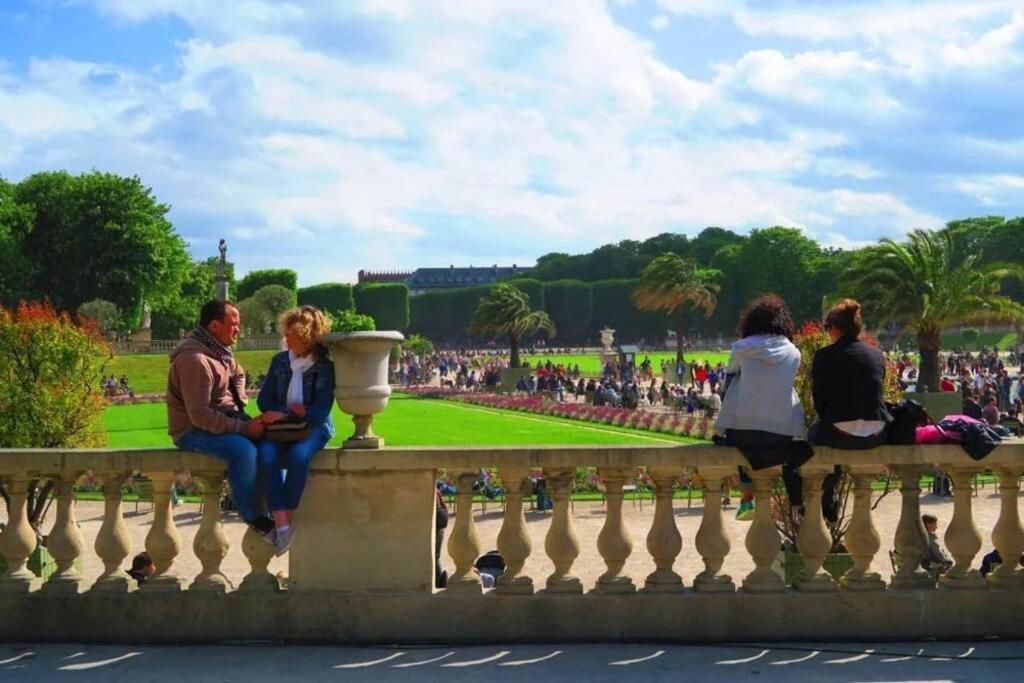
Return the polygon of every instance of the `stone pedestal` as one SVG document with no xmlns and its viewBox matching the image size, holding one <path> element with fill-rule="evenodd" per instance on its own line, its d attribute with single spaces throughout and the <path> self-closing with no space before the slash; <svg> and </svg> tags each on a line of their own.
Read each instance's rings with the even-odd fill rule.
<svg viewBox="0 0 1024 683">
<path fill-rule="evenodd" d="M 388 472 L 333 473 L 313 470 L 295 519 L 296 535 L 290 550 L 289 591 L 310 591 L 431 592 L 433 588 L 435 521 L 435 472 L 431 470 Z"/>
<path fill-rule="evenodd" d="M 131 342 L 138 343 L 150 343 L 152 340 L 152 329 L 140 329 L 131 334 L 129 338 Z"/>
</svg>

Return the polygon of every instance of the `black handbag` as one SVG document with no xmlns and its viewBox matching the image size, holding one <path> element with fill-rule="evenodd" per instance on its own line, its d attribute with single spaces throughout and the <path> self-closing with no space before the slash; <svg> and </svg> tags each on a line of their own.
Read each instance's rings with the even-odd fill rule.
<svg viewBox="0 0 1024 683">
<path fill-rule="evenodd" d="M 303 441 L 310 436 L 310 431 L 308 422 L 304 421 L 285 421 L 268 424 L 265 429 L 264 438 L 271 442 L 288 443 Z"/>
<path fill-rule="evenodd" d="M 904 399 L 897 403 L 886 403 L 887 409 L 894 419 L 888 425 L 886 443 L 893 445 L 913 445 L 916 441 L 916 428 L 933 422 L 926 409 L 916 401 Z"/>
</svg>

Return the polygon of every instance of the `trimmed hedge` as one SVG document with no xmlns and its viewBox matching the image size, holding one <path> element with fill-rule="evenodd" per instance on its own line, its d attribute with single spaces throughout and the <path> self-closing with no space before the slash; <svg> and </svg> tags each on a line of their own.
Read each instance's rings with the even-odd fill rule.
<svg viewBox="0 0 1024 683">
<path fill-rule="evenodd" d="M 404 283 L 376 283 L 359 285 L 353 289 L 356 311 L 373 317 L 379 330 L 396 330 L 401 331 L 409 328 L 410 318 L 409 289 Z"/>
<path fill-rule="evenodd" d="M 298 289 L 298 305 L 311 305 L 333 315 L 337 315 L 346 310 L 354 310 L 355 306 L 352 286 L 344 283 L 323 283 Z"/>
<path fill-rule="evenodd" d="M 584 342 L 596 333 L 591 324 L 593 309 L 592 287 L 589 283 L 577 280 L 560 280 L 544 283 L 544 291 L 545 310 L 555 324 L 560 344 L 575 344 Z"/>
<path fill-rule="evenodd" d="M 591 282 L 593 309 L 591 331 L 587 339 L 597 339 L 599 330 L 606 326 L 616 329 L 616 342 L 631 342 L 644 338 L 651 340 L 665 338 L 667 330 L 671 328 L 671 323 L 663 313 L 649 313 L 637 310 L 633 305 L 631 296 L 637 281 L 633 279 L 615 279 Z"/>
<path fill-rule="evenodd" d="M 515 278 L 502 281 L 511 284 L 527 294 L 531 310 L 545 310 L 545 284 L 539 280 L 531 278 Z"/>
<path fill-rule="evenodd" d="M 241 300 L 252 296 L 260 289 L 268 285 L 280 285 L 293 292 L 297 291 L 297 273 L 291 269 L 264 269 L 250 272 L 238 282 L 235 300 Z"/>
</svg>

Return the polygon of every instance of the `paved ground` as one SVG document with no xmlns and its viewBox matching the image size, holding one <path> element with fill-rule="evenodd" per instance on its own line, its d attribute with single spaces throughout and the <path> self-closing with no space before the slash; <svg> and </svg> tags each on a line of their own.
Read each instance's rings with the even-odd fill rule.
<svg viewBox="0 0 1024 683">
<path fill-rule="evenodd" d="M 695 681 L 930 681 L 1021 681 L 1024 642 L 988 642 L 968 643 L 902 643 L 758 644 L 721 646 L 633 645 L 518 645 L 356 648 L 262 644 L 203 646 L 95 646 L 75 644 L 0 645 L 0 681 L 157 681 L 186 680 L 190 682 L 329 681 L 489 680 L 678 681 L 684 678 Z"/>
<path fill-rule="evenodd" d="M 580 542 L 580 555 L 573 568 L 586 587 L 592 586 L 605 567 L 596 547 L 596 539 L 605 520 L 605 507 L 599 502 L 576 502 L 572 516 Z M 645 540 L 653 519 L 654 504 L 649 500 L 624 503 L 624 519 L 635 545 L 625 569 L 638 585 L 655 567 L 645 547 Z M 702 502 L 697 499 L 689 509 L 685 500 L 674 500 L 676 519 L 683 538 L 683 549 L 674 567 L 688 585 L 704 567 L 694 547 L 694 540 L 702 515 Z M 894 492 L 885 497 L 874 512 L 874 522 L 882 539 L 882 547 L 875 560 L 875 570 L 887 576 L 892 572 L 887 552 L 891 549 L 900 510 L 900 495 Z M 198 506 L 187 504 L 175 509 L 175 521 L 182 538 L 182 552 L 175 566 L 180 576 L 190 579 L 199 573 L 200 565 L 192 550 L 192 542 L 199 524 Z M 533 543 L 533 551 L 524 569 L 539 586 L 554 567 L 543 551 L 545 535 L 550 525 L 550 513 L 527 512 L 527 527 Z M 83 556 L 83 573 L 89 582 L 102 572 L 102 564 L 92 548 L 102 520 L 102 503 L 78 503 L 78 514 L 86 546 Z M 732 540 L 732 550 L 723 567 L 737 582 L 753 569 L 753 563 L 744 547 L 744 538 L 750 524 L 736 521 L 729 510 L 725 526 Z M 244 529 L 236 514 L 226 516 L 225 527 L 231 546 L 228 556 L 222 566 L 229 579 L 237 584 L 250 569 L 239 545 Z M 998 517 L 999 501 L 993 485 L 989 483 L 974 500 L 975 521 L 983 537 L 982 555 L 991 549 L 990 533 Z M 479 503 L 473 507 L 483 550 L 494 549 L 502 518 L 501 504 L 490 503 L 484 511 Z M 137 514 L 132 503 L 126 505 L 126 520 L 135 552 L 142 550 L 153 518 L 151 510 L 144 503 Z M 922 496 L 922 511 L 934 514 L 940 519 L 940 535 L 952 516 L 952 498 L 928 495 Z M 270 566 L 272 572 L 288 572 L 286 557 L 274 559 Z M 443 560 L 450 572 L 455 567 L 444 550 Z"/>
</svg>

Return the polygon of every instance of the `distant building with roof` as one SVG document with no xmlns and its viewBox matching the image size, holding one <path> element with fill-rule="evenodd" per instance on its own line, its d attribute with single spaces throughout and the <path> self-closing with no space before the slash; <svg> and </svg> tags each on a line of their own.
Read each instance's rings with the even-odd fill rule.
<svg viewBox="0 0 1024 683">
<path fill-rule="evenodd" d="M 501 280 L 528 275 L 533 269 L 514 264 L 510 267 L 500 267 L 496 265 L 489 267 L 456 267 L 452 264 L 447 268 L 419 268 L 412 272 L 389 271 L 383 272 L 359 270 L 357 282 L 405 282 L 409 288 L 411 297 L 427 292 L 442 289 L 462 288 L 495 283 Z"/>
</svg>

